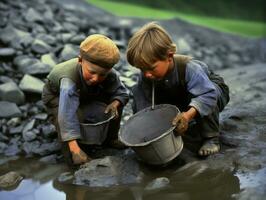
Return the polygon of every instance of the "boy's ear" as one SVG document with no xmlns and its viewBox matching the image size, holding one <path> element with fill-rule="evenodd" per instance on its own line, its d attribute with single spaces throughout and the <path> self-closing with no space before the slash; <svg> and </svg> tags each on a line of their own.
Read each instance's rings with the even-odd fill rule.
<svg viewBox="0 0 266 200">
<path fill-rule="evenodd" d="M 174 52 L 169 51 L 168 54 L 168 58 L 173 58 L 174 56 Z"/>
<path fill-rule="evenodd" d="M 78 59 L 78 63 L 81 64 L 82 60 L 81 56 L 79 54 Z"/>
<path fill-rule="evenodd" d="M 172 59 L 174 55 L 174 53 L 172 52 L 168 52 L 168 59 Z"/>
</svg>

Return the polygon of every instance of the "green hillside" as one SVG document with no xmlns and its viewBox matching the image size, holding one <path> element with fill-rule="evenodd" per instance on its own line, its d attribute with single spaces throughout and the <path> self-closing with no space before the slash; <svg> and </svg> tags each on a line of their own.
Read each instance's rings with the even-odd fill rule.
<svg viewBox="0 0 266 200">
<path fill-rule="evenodd" d="M 266 26 L 264 22 L 247 20 L 228 19 L 228 17 L 216 17 L 203 15 L 199 14 L 199 11 L 195 11 L 194 14 L 191 14 L 193 10 L 192 8 L 187 8 L 190 10 L 189 14 L 183 12 L 175 11 L 173 8 L 166 10 L 166 4 L 163 5 L 165 6 L 161 9 L 153 7 L 144 6 L 140 4 L 122 3 L 117 1 L 99 0 L 87 0 L 88 2 L 93 4 L 114 14 L 120 16 L 125 16 L 134 17 L 156 19 L 154 20 L 161 19 L 169 19 L 177 17 L 188 21 L 195 24 L 204 26 L 215 29 L 221 31 L 233 33 L 246 36 L 253 37 L 266 37 Z M 209 0 L 203 0 L 200 2 L 204 2 Z M 158 2 L 157 0 L 153 1 Z"/>
</svg>

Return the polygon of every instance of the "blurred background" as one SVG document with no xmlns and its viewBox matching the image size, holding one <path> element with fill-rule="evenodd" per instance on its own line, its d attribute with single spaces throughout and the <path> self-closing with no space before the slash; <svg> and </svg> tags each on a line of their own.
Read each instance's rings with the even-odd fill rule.
<svg viewBox="0 0 266 200">
<path fill-rule="evenodd" d="M 237 0 L 200 0 L 202 1 L 194 0 L 121 0 L 88 0 L 86 1 L 109 12 L 115 15 L 138 18 L 146 18 L 158 20 L 163 19 L 180 18 L 189 22 L 217 30 L 255 38 L 266 36 L 265 15 L 265 8 L 262 0 L 245 1 Z"/>
</svg>

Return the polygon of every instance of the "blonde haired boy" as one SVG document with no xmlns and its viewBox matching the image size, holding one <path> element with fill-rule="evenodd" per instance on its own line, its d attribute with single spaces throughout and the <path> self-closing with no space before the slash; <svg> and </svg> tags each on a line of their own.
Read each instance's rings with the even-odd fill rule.
<svg viewBox="0 0 266 200">
<path fill-rule="evenodd" d="M 138 82 L 132 89 L 134 102 L 132 111 L 136 112 L 150 106 L 152 101 L 151 98 L 152 84 L 153 80 L 155 84 L 155 104 L 161 104 L 165 103 L 175 105 L 183 112 L 174 118 L 172 123 L 176 126 L 175 132 L 179 135 L 184 135 L 187 131 L 189 126 L 189 122 L 195 121 L 199 129 L 199 133 L 203 140 L 203 144 L 198 151 L 199 156 L 207 156 L 219 152 L 220 148 L 219 137 L 219 113 L 229 101 L 229 89 L 221 77 L 209 70 L 207 64 L 189 57 L 176 54 L 176 46 L 172 41 L 168 33 L 161 26 L 154 22 L 145 25 L 136 32 L 129 41 L 127 51 L 127 59 L 130 64 L 140 69 L 142 73 L 140 74 Z"/>
</svg>

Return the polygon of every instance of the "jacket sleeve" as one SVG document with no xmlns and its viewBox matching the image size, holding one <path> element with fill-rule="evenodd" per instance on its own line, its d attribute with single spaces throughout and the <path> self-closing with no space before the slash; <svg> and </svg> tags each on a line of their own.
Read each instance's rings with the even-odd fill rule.
<svg viewBox="0 0 266 200">
<path fill-rule="evenodd" d="M 207 65 L 203 63 L 205 65 L 202 65 L 202 63 L 195 61 L 191 61 L 187 64 L 186 71 L 186 76 L 187 88 L 188 92 L 193 96 L 189 105 L 195 107 L 201 116 L 206 116 L 210 114 L 217 104 L 217 99 L 218 95 L 216 89 L 216 88 L 208 76 L 208 72 Z"/>
<path fill-rule="evenodd" d="M 60 130 L 60 133 L 62 141 L 67 141 L 75 139 L 79 139 L 81 137 L 80 132 L 80 130 L 79 121 L 76 113 L 79 106 L 79 95 L 78 95 L 75 83 L 70 79 L 68 78 L 62 78 L 60 82 L 60 92 L 59 99 L 58 118 L 58 122 Z"/>
</svg>

